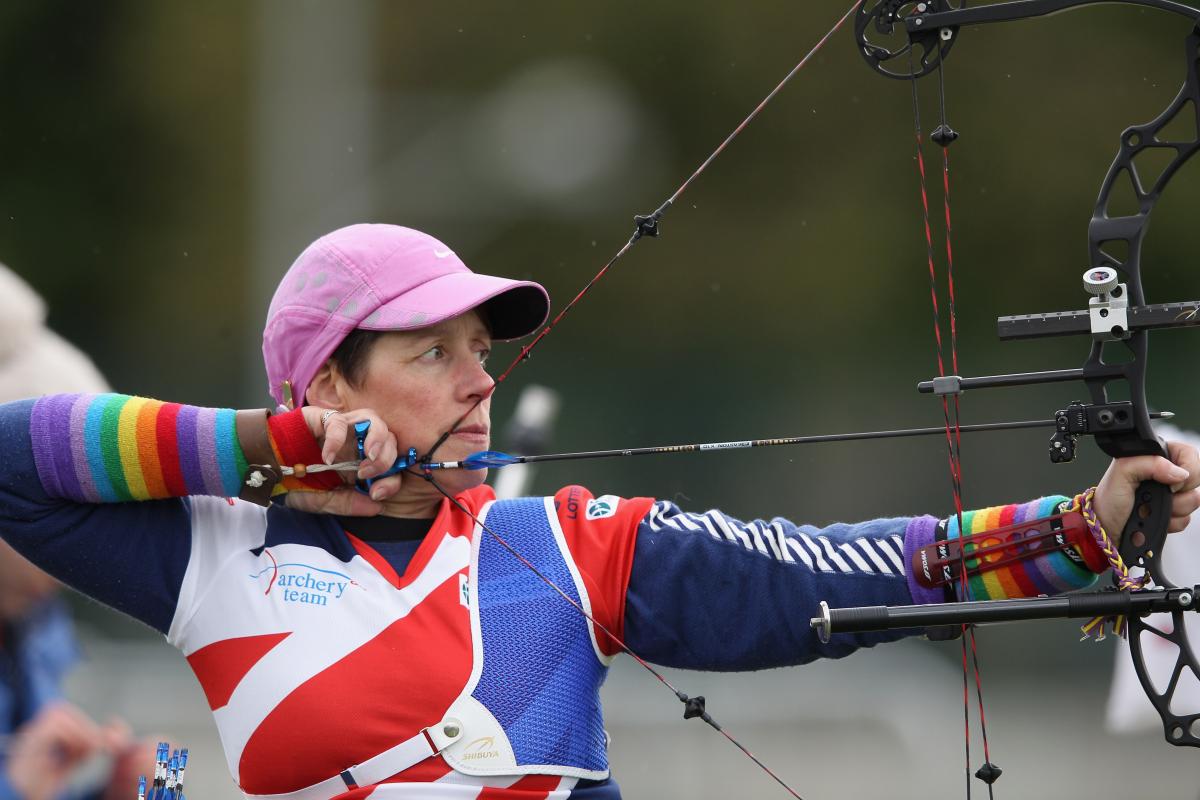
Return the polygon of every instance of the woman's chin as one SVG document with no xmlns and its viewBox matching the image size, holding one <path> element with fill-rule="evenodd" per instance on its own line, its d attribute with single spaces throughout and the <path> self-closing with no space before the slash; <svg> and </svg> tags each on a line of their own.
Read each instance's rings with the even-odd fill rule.
<svg viewBox="0 0 1200 800">
<path fill-rule="evenodd" d="M 470 470 L 460 469 L 443 471 L 434 476 L 440 486 L 452 495 L 456 495 L 465 491 L 476 488 L 484 483 L 487 477 L 487 470 Z"/>
</svg>

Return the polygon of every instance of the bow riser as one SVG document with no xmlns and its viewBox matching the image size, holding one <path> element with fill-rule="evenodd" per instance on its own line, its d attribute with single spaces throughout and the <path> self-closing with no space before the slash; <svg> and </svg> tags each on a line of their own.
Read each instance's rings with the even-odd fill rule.
<svg viewBox="0 0 1200 800">
<path fill-rule="evenodd" d="M 1104 180 L 1089 227 L 1089 255 L 1092 268 L 1115 268 L 1125 276 L 1130 303 L 1135 306 L 1145 306 L 1141 264 L 1142 247 L 1152 212 L 1170 179 L 1200 148 L 1200 83 L 1198 79 L 1200 31 L 1194 31 L 1186 39 L 1186 78 L 1178 95 L 1163 113 L 1150 123 L 1131 127 L 1122 134 L 1120 149 Z M 1116 434 L 1098 434 L 1095 441 L 1105 453 L 1113 457 L 1136 455 L 1166 455 L 1165 446 L 1152 430 L 1145 393 L 1145 382 L 1148 347 L 1146 330 L 1134 330 L 1126 340 L 1096 341 L 1084 366 L 1085 380 L 1094 403 L 1108 403 L 1108 385 L 1116 379 L 1125 382 L 1133 408 L 1135 430 Z M 1135 161 L 1149 148 L 1173 149 L 1176 155 L 1148 189 L 1144 184 Z M 1160 133 L 1189 108 L 1194 116 L 1191 141 L 1175 142 L 1160 140 Z M 1139 212 L 1131 215 L 1111 216 L 1112 201 L 1123 181 L 1128 181 L 1137 198 Z M 1104 249 L 1118 242 L 1127 254 L 1123 262 Z M 1123 347 L 1123 358 L 1105 360 L 1105 347 Z M 1119 378 L 1111 377 L 1114 363 L 1121 363 Z"/>
</svg>

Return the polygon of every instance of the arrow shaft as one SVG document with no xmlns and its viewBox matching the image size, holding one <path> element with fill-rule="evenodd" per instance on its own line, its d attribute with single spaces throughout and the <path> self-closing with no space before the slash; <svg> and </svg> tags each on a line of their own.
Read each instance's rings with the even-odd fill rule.
<svg viewBox="0 0 1200 800">
<path fill-rule="evenodd" d="M 853 441 L 944 435 L 945 427 L 923 427 L 919 428 L 811 435 L 788 437 L 613 449 L 519 456 L 507 456 L 505 464 L 490 464 L 485 466 L 498 466 L 556 461 L 579 460 L 692 452 L 700 452 Z M 974 424 L 960 426 L 961 433 L 972 433 L 1037 428 L 1054 428 L 1055 420 L 1025 420 Z M 465 460 L 434 462 L 420 466 L 426 470 L 477 468 Z M 1156 418 L 1170 415 L 1164 413 L 1152 415 Z"/>
</svg>

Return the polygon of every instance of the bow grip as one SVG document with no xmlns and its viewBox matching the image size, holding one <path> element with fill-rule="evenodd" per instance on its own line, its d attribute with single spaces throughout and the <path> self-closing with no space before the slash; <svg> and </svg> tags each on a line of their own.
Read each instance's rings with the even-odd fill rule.
<svg viewBox="0 0 1200 800">
<path fill-rule="evenodd" d="M 1122 559 L 1127 567 L 1142 567 L 1153 577 L 1156 584 L 1163 586 L 1170 586 L 1160 571 L 1160 561 L 1170 519 L 1172 492 L 1170 486 L 1151 480 L 1140 482 L 1136 491 L 1134 506 L 1122 533 L 1119 550 Z"/>
</svg>

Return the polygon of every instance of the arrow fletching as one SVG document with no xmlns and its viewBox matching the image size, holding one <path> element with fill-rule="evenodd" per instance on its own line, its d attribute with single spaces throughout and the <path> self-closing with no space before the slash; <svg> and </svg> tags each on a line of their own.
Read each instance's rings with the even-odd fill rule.
<svg viewBox="0 0 1200 800">
<path fill-rule="evenodd" d="M 498 451 L 481 451 L 468 456 L 459 463 L 463 468 L 475 470 L 493 468 L 497 468 L 522 462 L 522 458 Z"/>
</svg>

